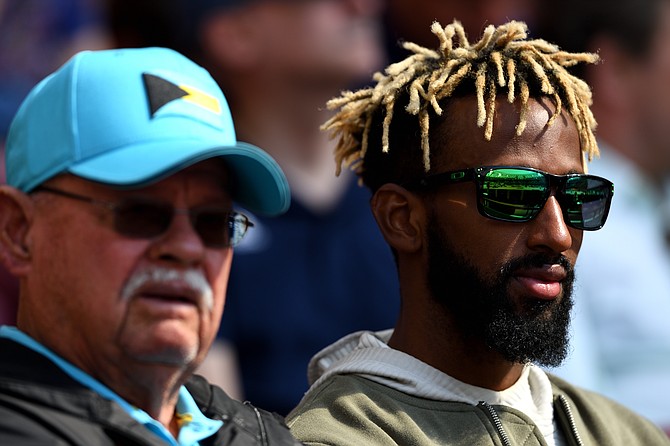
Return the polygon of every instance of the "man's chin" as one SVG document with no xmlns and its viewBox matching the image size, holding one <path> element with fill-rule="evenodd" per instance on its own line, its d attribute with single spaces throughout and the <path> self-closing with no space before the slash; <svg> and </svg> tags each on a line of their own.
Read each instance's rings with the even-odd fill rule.
<svg viewBox="0 0 670 446">
<path fill-rule="evenodd" d="M 183 354 L 183 352 L 176 352 L 157 352 L 153 354 L 148 354 L 134 357 L 137 361 L 146 365 L 166 366 L 171 367 L 184 368 L 192 364 L 196 357 L 196 354 Z"/>
<path fill-rule="evenodd" d="M 136 361 L 147 365 L 151 364 L 178 367 L 184 367 L 190 365 L 197 357 L 199 350 L 200 341 L 194 333 L 180 331 L 177 333 L 172 332 L 166 333 L 159 331 L 157 332 L 145 332 L 143 336 L 130 339 L 121 343 L 121 348 L 128 357 Z"/>
<path fill-rule="evenodd" d="M 173 367 L 183 368 L 192 364 L 197 359 L 198 349 L 194 346 L 188 346 L 164 345 L 162 346 L 156 346 L 150 349 L 146 348 L 140 349 L 136 348 L 131 350 L 126 351 L 127 355 L 139 363 L 146 365 L 166 366 Z"/>
</svg>

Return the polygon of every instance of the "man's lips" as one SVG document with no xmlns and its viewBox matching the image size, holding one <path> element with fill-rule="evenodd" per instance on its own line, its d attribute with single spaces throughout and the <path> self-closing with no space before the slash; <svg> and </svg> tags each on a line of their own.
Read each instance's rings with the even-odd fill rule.
<svg viewBox="0 0 670 446">
<path fill-rule="evenodd" d="M 514 277 L 519 285 L 523 290 L 525 294 L 541 299 L 550 300 L 557 298 L 561 294 L 562 288 L 562 281 L 566 279 L 567 275 L 565 268 L 560 265 L 554 264 L 539 268 L 527 268 L 515 271 Z"/>
<path fill-rule="evenodd" d="M 181 304 L 194 305 L 199 307 L 201 303 L 201 297 L 199 292 L 190 287 L 177 284 L 160 284 L 155 283 L 143 285 L 134 295 L 137 298 L 150 299 L 163 302 L 166 304 Z"/>
</svg>

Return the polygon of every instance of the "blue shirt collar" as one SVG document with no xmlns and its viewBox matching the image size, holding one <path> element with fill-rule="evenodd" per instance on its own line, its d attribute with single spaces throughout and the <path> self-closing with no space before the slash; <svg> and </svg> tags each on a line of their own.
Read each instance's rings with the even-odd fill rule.
<svg viewBox="0 0 670 446">
<path fill-rule="evenodd" d="M 17 328 L 8 326 L 0 326 L 0 337 L 10 339 L 45 356 L 53 362 L 69 376 L 83 385 L 93 390 L 104 398 L 117 403 L 133 418 L 154 433 L 165 440 L 167 444 L 174 446 L 198 446 L 200 441 L 212 435 L 220 429 L 223 424 L 221 420 L 213 420 L 205 416 L 201 411 L 193 398 L 184 386 L 180 388 L 176 410 L 177 414 L 182 421 L 178 439 L 174 439 L 170 432 L 160 423 L 144 411 L 131 405 L 109 388 L 94 378 L 61 357 Z"/>
</svg>

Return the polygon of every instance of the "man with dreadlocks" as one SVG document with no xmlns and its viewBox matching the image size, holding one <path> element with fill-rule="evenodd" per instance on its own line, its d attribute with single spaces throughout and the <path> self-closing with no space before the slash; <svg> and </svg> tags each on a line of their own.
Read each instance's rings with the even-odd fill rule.
<svg viewBox="0 0 670 446">
<path fill-rule="evenodd" d="M 580 62 L 595 63 L 598 55 L 567 53 L 543 40 L 528 40 L 525 23 L 515 22 L 487 28 L 481 40 L 470 45 L 461 25 L 456 22 L 444 27 L 435 22 L 431 29 L 441 42 L 438 51 L 406 43 L 413 55 L 375 75 L 375 86 L 343 94 L 328 104 L 339 112 L 323 126 L 339 138 L 336 156 L 338 163 L 351 166 L 373 193 L 371 206 L 379 227 L 396 258 L 402 301 L 399 319 L 393 331 L 353 333 L 318 353 L 309 364 L 310 390 L 287 420 L 295 436 L 307 444 L 354 445 L 647 445 L 670 444 L 670 440 L 652 423 L 604 397 L 577 388 L 544 372 L 538 365 L 559 364 L 566 355 L 574 264 L 586 230 L 598 230 L 605 222 L 614 190 L 608 179 L 584 173 L 586 162 L 599 153 L 593 134 L 596 123 L 590 111 L 591 95 L 588 85 L 565 69 Z"/>
<path fill-rule="evenodd" d="M 604 63 L 597 66 L 580 65 L 583 77 L 592 88 L 594 100 L 591 108 L 599 123 L 597 138 L 602 157 L 590 165 L 590 173 L 606 172 L 617 186 L 617 192 L 606 227 L 594 234 L 581 250 L 576 267 L 580 284 L 575 290 L 572 329 L 571 353 L 563 364 L 551 372 L 581 386 L 597 391 L 627 406 L 658 424 L 670 435 L 670 323 L 670 197 L 670 189 L 666 190 L 670 176 L 670 18 L 670 0 L 565 0 L 544 9 L 547 27 L 541 35 L 549 35 L 566 50 L 585 51 L 597 48 Z M 627 242 L 622 250 L 621 239 Z M 559 27 L 553 23 L 568 24 Z"/>
</svg>

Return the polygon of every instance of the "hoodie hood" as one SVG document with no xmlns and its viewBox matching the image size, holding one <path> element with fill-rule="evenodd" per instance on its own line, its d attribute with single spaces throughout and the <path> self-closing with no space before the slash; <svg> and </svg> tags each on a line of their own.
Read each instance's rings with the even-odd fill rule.
<svg viewBox="0 0 670 446">
<path fill-rule="evenodd" d="M 551 385 L 546 373 L 536 366 L 529 364 L 525 367 L 519 380 L 511 387 L 503 391 L 496 391 L 470 385 L 454 378 L 412 356 L 388 346 L 393 329 L 377 332 L 359 331 L 346 336 L 317 353 L 310 362 L 308 368 L 308 378 L 311 386 L 308 394 L 318 389 L 323 382 L 336 375 L 354 374 L 410 395 L 431 400 L 460 402 L 475 405 L 482 401 L 495 405 L 503 405 L 515 408 L 531 416 L 542 431 L 553 433 L 553 399 Z"/>
</svg>

